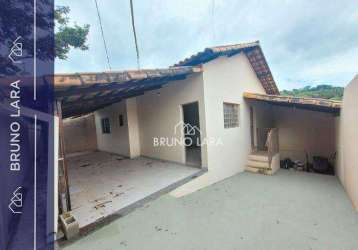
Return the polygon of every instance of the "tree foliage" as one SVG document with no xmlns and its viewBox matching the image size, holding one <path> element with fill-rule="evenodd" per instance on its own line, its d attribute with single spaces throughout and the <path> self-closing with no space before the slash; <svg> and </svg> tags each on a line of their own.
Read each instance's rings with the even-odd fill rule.
<svg viewBox="0 0 358 250">
<path fill-rule="evenodd" d="M 68 15 L 70 11 L 70 8 L 66 6 L 57 6 L 55 10 L 54 16 L 57 30 L 55 34 L 55 55 L 60 59 L 67 59 L 67 56 L 71 48 L 74 48 L 82 50 L 88 50 L 88 45 L 86 45 L 88 35 L 90 26 L 88 24 L 81 26 L 75 24 L 72 26 L 69 25 L 69 20 Z"/>
<path fill-rule="evenodd" d="M 33 13 L 34 3 L 33 1 L 28 1 L 14 0 L 10 1 L 6 0 L 0 0 L 0 77 L 6 75 L 14 75 L 22 71 L 21 63 L 15 65 L 8 57 L 10 53 L 13 43 L 16 39 L 20 38 L 19 42 L 23 44 L 21 60 L 32 59 L 34 51 L 34 40 L 33 33 L 34 29 L 33 24 Z M 53 27 L 53 18 L 50 11 L 52 6 L 50 4 L 48 0 L 38 0 L 37 3 L 38 8 L 37 17 L 37 28 L 40 30 L 48 30 L 48 27 Z M 53 46 L 51 40 L 46 35 L 48 34 L 43 35 L 43 31 L 41 36 L 37 36 L 37 58 L 41 60 L 50 60 L 54 59 Z"/>
<path fill-rule="evenodd" d="M 56 57 L 60 59 L 66 59 L 71 48 L 86 50 L 88 49 L 87 38 L 89 31 L 89 25 L 80 26 L 76 24 L 70 24 L 68 15 L 71 9 L 66 6 L 57 6 L 54 12 L 52 2 L 47 0 L 37 0 L 37 13 L 36 17 L 37 21 L 36 58 L 44 62 L 54 60 Z M 22 64 L 14 64 L 8 57 L 14 41 L 20 37 L 19 41 L 23 44 L 21 60 L 31 60 L 34 56 L 34 40 L 33 13 L 34 5 L 34 1 L 12 0 L 0 0 L 0 68 L 0 77 L 6 75 L 14 75 L 23 71 Z M 51 30 L 54 26 L 56 24 L 55 38 L 50 34 Z"/>
<path fill-rule="evenodd" d="M 314 87 L 310 86 L 307 86 L 302 88 L 289 90 L 285 90 L 281 91 L 282 96 L 283 95 L 289 96 L 304 97 L 310 97 L 327 99 L 334 100 L 342 100 L 344 89 L 343 87 L 339 87 L 330 85 L 318 85 Z"/>
</svg>

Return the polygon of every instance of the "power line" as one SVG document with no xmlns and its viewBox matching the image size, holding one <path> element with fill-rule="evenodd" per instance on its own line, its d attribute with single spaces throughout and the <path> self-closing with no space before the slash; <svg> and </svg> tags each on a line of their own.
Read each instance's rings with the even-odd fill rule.
<svg viewBox="0 0 358 250">
<path fill-rule="evenodd" d="M 212 7 L 211 5 L 212 9 L 211 11 L 212 19 L 212 35 L 213 43 L 214 45 L 216 40 L 215 27 L 215 6 L 216 8 L 215 4 L 215 0 L 212 0 Z"/>
<path fill-rule="evenodd" d="M 140 68 L 140 58 L 138 46 L 136 31 L 135 26 L 134 14 L 133 1 L 131 0 L 130 1 L 131 17 L 133 33 L 134 37 L 136 51 L 137 61 L 137 66 L 139 70 Z"/>
<path fill-rule="evenodd" d="M 98 5 L 97 0 L 94 0 L 95 2 L 98 18 L 101 31 L 101 33 L 104 45 L 107 61 L 109 69 L 109 70 L 113 69 L 111 67 L 109 56 L 107 45 L 104 34 L 101 18 L 99 9 Z"/>
</svg>

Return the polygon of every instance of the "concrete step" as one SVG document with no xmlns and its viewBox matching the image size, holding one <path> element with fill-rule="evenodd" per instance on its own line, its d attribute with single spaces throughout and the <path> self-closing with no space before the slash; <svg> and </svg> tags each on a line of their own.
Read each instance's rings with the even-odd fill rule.
<svg viewBox="0 0 358 250">
<path fill-rule="evenodd" d="M 253 173 L 255 173 L 267 175 L 273 175 L 273 173 L 271 169 L 264 169 L 249 167 L 251 166 L 246 166 L 245 171 Z"/>
<path fill-rule="evenodd" d="M 254 168 L 265 169 L 270 169 L 270 166 L 268 161 L 259 161 L 251 160 L 249 159 L 247 163 L 248 164 L 246 165 Z"/>
<path fill-rule="evenodd" d="M 267 152 L 254 152 L 250 154 L 248 158 L 249 160 L 256 161 L 268 162 L 269 160 Z"/>
</svg>

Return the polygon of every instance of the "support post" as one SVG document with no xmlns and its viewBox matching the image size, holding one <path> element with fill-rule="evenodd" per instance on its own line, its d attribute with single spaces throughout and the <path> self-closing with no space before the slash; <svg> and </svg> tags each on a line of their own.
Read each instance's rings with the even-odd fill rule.
<svg viewBox="0 0 358 250">
<path fill-rule="evenodd" d="M 64 180 L 64 187 L 59 188 L 61 189 L 65 189 L 65 193 L 66 201 L 67 211 L 71 211 L 71 201 L 69 189 L 68 171 L 68 167 L 66 159 L 66 155 L 64 137 L 63 123 L 62 116 L 62 108 L 61 101 L 56 101 L 55 106 L 55 115 L 57 115 L 59 119 L 59 164 L 62 168 Z M 60 207 L 63 213 L 62 201 L 61 197 Z"/>
</svg>

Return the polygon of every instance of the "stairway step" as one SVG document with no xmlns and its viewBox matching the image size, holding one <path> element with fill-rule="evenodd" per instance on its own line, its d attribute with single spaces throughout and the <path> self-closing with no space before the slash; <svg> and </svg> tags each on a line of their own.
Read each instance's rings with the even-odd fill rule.
<svg viewBox="0 0 358 250">
<path fill-rule="evenodd" d="M 248 158 L 249 160 L 256 161 L 268 162 L 269 160 L 269 158 L 267 154 L 261 153 L 251 153 Z"/>
<path fill-rule="evenodd" d="M 247 165 L 254 168 L 266 169 L 270 169 L 270 166 L 268 161 L 266 162 L 264 161 L 260 161 L 248 160 Z"/>
<path fill-rule="evenodd" d="M 245 171 L 253 173 L 268 175 L 273 175 L 273 173 L 271 169 L 265 169 L 255 168 L 248 166 L 246 166 Z"/>
<path fill-rule="evenodd" d="M 248 166 L 246 166 L 245 171 L 251 172 L 253 173 L 257 173 L 261 170 L 259 168 L 255 168 Z"/>
</svg>

